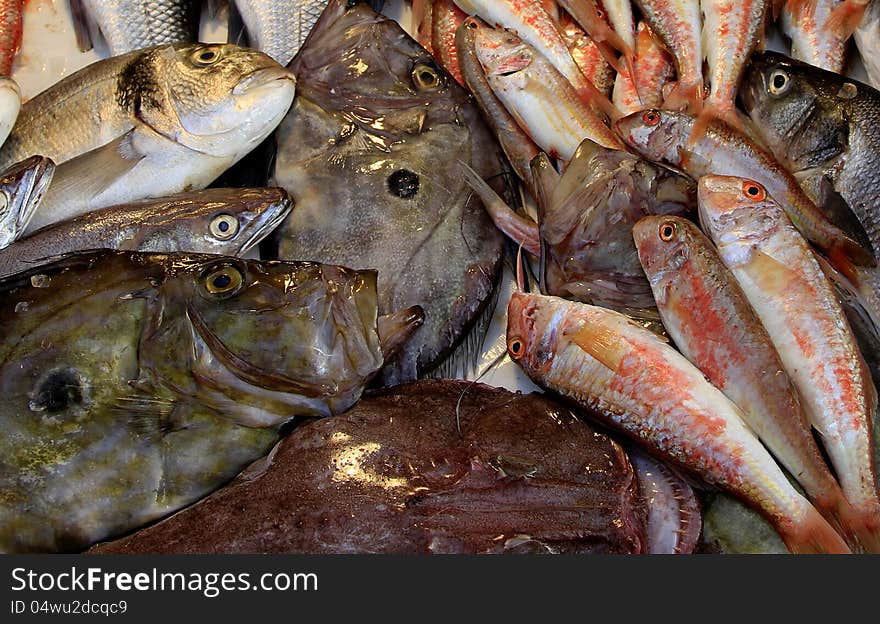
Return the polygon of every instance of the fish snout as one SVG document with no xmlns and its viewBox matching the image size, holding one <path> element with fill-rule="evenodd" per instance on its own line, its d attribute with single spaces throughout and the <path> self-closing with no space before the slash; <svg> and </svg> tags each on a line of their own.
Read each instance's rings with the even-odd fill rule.
<svg viewBox="0 0 880 624">
<path fill-rule="evenodd" d="M 296 85 L 296 76 L 291 70 L 279 65 L 278 66 L 266 67 L 257 70 L 247 75 L 241 80 L 236 85 L 233 89 L 233 94 L 237 96 L 243 95 L 261 88 L 274 86 L 280 88 L 288 88 Z"/>
</svg>

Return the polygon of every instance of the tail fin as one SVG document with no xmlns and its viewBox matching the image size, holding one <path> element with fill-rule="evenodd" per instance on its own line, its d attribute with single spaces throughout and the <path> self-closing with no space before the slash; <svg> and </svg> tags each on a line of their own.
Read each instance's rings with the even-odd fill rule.
<svg viewBox="0 0 880 624">
<path fill-rule="evenodd" d="M 835 8 L 829 17 L 826 26 L 829 31 L 844 39 L 848 39 L 860 25 L 867 5 L 867 0 L 845 0 L 842 4 Z"/>
<path fill-rule="evenodd" d="M 809 505 L 804 516 L 796 525 L 778 526 L 776 527 L 790 552 L 794 554 L 851 554 L 851 550 L 844 540 L 820 514 L 814 507 Z"/>
<path fill-rule="evenodd" d="M 698 139 L 704 135 L 712 121 L 720 120 L 733 128 L 745 136 L 751 136 L 746 130 L 743 123 L 739 117 L 736 108 L 732 105 L 728 106 L 714 102 L 710 102 L 705 104 L 701 112 L 697 115 L 688 140 L 689 145 L 693 145 Z"/>
<path fill-rule="evenodd" d="M 847 530 L 853 535 L 855 543 L 853 546 L 854 550 L 861 550 L 868 553 L 876 554 L 880 553 L 880 516 L 876 509 L 862 510 L 850 506 L 847 513 L 842 513 L 841 521 L 845 523 Z"/>
<path fill-rule="evenodd" d="M 699 83 L 686 83 L 680 80 L 673 88 L 668 95 L 665 100 L 663 108 L 670 110 L 684 111 L 698 115 L 702 112 L 703 106 L 703 85 Z"/>
<path fill-rule="evenodd" d="M 794 19 L 798 20 L 807 17 L 811 17 L 815 12 L 818 0 L 785 0 L 785 9 Z"/>
</svg>

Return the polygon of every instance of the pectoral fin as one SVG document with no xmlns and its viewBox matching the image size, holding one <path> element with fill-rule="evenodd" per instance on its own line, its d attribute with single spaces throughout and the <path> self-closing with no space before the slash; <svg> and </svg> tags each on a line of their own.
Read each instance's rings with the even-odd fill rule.
<svg viewBox="0 0 880 624">
<path fill-rule="evenodd" d="M 629 351 L 629 346 L 621 335 L 610 328 L 595 324 L 586 323 L 571 333 L 565 333 L 568 338 L 585 352 L 610 370 L 616 371 Z"/>
</svg>

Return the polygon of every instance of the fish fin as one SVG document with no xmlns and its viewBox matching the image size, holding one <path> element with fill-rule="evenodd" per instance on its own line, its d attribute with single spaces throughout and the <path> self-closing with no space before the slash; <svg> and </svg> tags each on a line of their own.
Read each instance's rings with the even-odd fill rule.
<svg viewBox="0 0 880 624">
<path fill-rule="evenodd" d="M 683 111 L 698 115 L 702 111 L 703 105 L 703 85 L 698 83 L 689 84 L 682 81 L 677 81 L 674 85 L 669 93 L 665 98 L 663 108 L 668 110 Z"/>
<path fill-rule="evenodd" d="M 131 141 L 134 129 L 117 139 L 105 145 L 80 155 L 57 166 L 48 190 L 45 204 L 51 204 L 49 196 L 63 202 L 67 196 L 79 196 L 91 198 L 100 194 L 121 177 L 133 169 L 144 157 L 132 145 Z"/>
<path fill-rule="evenodd" d="M 704 136 L 710 124 L 716 120 L 720 120 L 744 136 L 752 136 L 747 131 L 734 106 L 719 106 L 716 102 L 705 103 L 702 110 L 696 117 L 689 136 L 688 144 L 693 146 L 700 137 Z"/>
<path fill-rule="evenodd" d="M 778 292 L 784 289 L 788 285 L 802 280 L 801 274 L 758 249 L 754 249 L 751 253 L 749 263 L 754 269 L 750 274 L 763 290 L 771 292 Z"/>
<path fill-rule="evenodd" d="M 458 160 L 459 169 L 467 184 L 480 198 L 487 212 L 498 229 L 522 246 L 534 256 L 540 255 L 540 242 L 537 224 L 513 211 L 501 197 L 464 161 Z"/>
<path fill-rule="evenodd" d="M 71 12 L 73 29 L 78 47 L 81 52 L 87 52 L 93 49 L 94 45 L 91 35 L 90 26 L 92 22 L 85 7 L 83 0 L 69 0 L 69 5 Z"/>
<path fill-rule="evenodd" d="M 850 514 L 841 517 L 846 524 L 846 528 L 850 530 L 858 546 L 863 551 L 869 553 L 876 554 L 880 553 L 880 514 L 876 509 L 860 510 L 850 506 Z"/>
<path fill-rule="evenodd" d="M 818 0 L 784 0 L 784 9 L 790 14 L 794 20 L 799 20 L 803 18 L 812 16 L 815 12 Z"/>
<path fill-rule="evenodd" d="M 848 554 L 852 552 L 843 539 L 819 513 L 813 506 L 807 506 L 804 517 L 795 524 L 791 523 L 780 523 L 777 529 L 789 550 L 794 554 Z"/>
<path fill-rule="evenodd" d="M 417 305 L 392 313 L 379 316 L 377 322 L 380 345 L 384 360 L 391 359 L 409 339 L 417 328 L 423 326 L 425 315 L 423 308 Z"/>
<path fill-rule="evenodd" d="M 566 336 L 581 349 L 611 371 L 617 371 L 623 359 L 627 354 L 629 350 L 621 335 L 609 328 L 594 324 L 587 323 L 570 333 L 566 331 Z"/>
<path fill-rule="evenodd" d="M 849 39 L 859 26 L 863 18 L 867 4 L 866 0 L 843 0 L 845 1 L 833 10 L 826 23 L 826 29 L 830 32 L 843 39 Z"/>
<path fill-rule="evenodd" d="M 125 417 L 136 434 L 147 437 L 150 441 L 154 441 L 177 428 L 174 423 L 173 415 L 177 402 L 164 398 L 139 393 L 117 398 L 110 408 L 112 412 Z"/>
</svg>

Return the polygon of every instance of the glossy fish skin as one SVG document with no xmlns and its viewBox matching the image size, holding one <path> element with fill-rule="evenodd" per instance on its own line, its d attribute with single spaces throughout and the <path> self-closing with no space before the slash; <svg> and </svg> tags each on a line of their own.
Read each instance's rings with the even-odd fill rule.
<svg viewBox="0 0 880 624">
<path fill-rule="evenodd" d="M 704 90 L 702 65 L 703 51 L 701 31 L 702 18 L 700 0 L 636 0 L 636 4 L 640 9 L 644 18 L 655 35 L 659 37 L 673 57 L 677 73 L 678 84 L 666 99 L 665 107 L 677 110 L 685 110 L 697 114 L 702 108 Z"/>
<path fill-rule="evenodd" d="M 548 294 L 611 308 L 643 318 L 657 318 L 653 294 L 640 264 L 632 236 L 632 226 L 647 214 L 687 214 L 696 208 L 696 188 L 689 179 L 624 151 L 610 150 L 585 140 L 556 185 L 546 193 L 546 201 L 540 200 L 539 228 L 544 250 L 544 291 Z"/>
<path fill-rule="evenodd" d="M 248 463 L 265 454 L 278 439 L 278 426 L 296 416 L 327 416 L 350 408 L 383 361 L 377 318 L 375 273 L 309 263 L 272 263 L 208 255 L 135 253 L 104 250 L 70 256 L 0 282 L 0 323 L 5 335 L 0 347 L 0 388 L 5 396 L 0 412 L 4 435 L 0 440 L 0 552 L 71 551 L 139 526 L 190 503 L 223 484 Z"/>
<path fill-rule="evenodd" d="M 11 76 L 15 57 L 21 45 L 23 26 L 23 17 L 25 0 L 1 0 L 0 5 L 0 76 L 7 77 Z"/>
<path fill-rule="evenodd" d="M 476 54 L 476 30 L 487 26 L 477 18 L 469 18 L 457 29 L 455 41 L 459 65 L 465 85 L 473 95 L 487 122 L 491 128 L 514 171 L 534 197 L 536 192 L 531 173 L 530 164 L 533 158 L 539 154 L 540 150 L 512 116 L 493 92 Z"/>
<path fill-rule="evenodd" d="M 645 23 L 640 21 L 637 32 L 634 63 L 637 85 L 626 67 L 616 75 L 612 101 L 624 116 L 648 108 L 660 108 L 663 103 L 663 89 L 674 77 L 674 67 L 667 52 L 656 43 Z"/>
<path fill-rule="evenodd" d="M 844 256 L 856 264 L 874 266 L 876 261 L 871 250 L 864 247 L 830 222 L 803 190 L 796 180 L 774 157 L 771 153 L 720 120 L 709 121 L 705 132 L 689 141 L 695 122 L 695 117 L 686 113 L 654 109 L 634 113 L 616 122 L 615 126 L 618 133 L 628 145 L 650 160 L 679 168 L 695 179 L 710 174 L 738 176 L 755 180 L 765 187 L 770 195 L 780 202 L 795 225 L 809 240 L 834 257 Z"/>
<path fill-rule="evenodd" d="M 622 446 L 577 418 L 572 410 L 540 393 L 522 394 L 458 380 L 423 380 L 368 394 L 346 414 L 300 426 L 280 443 L 267 460 L 256 463 L 229 485 L 203 501 L 152 527 L 92 549 L 90 553 L 192 553 L 435 554 L 600 553 L 637 554 L 645 551 L 643 510 L 633 469 Z"/>
<path fill-rule="evenodd" d="M 432 52 L 445 70 L 451 74 L 461 86 L 465 84 L 460 67 L 455 39 L 456 31 L 469 16 L 458 8 L 452 0 L 434 0 L 433 4 L 432 31 Z"/>
<path fill-rule="evenodd" d="M 791 56 L 817 67 L 838 73 L 844 74 L 849 35 L 843 37 L 828 27 L 828 21 L 836 8 L 842 4 L 843 0 L 818 0 L 813 2 L 809 10 L 790 10 L 787 5 L 783 10 L 780 21 L 783 33 L 792 40 Z"/>
<path fill-rule="evenodd" d="M 17 83 L 11 78 L 4 77 L 0 76 L 0 146 L 2 146 L 12 129 L 17 119 L 21 106 L 21 92 Z"/>
<path fill-rule="evenodd" d="M 425 311 L 425 323 L 399 355 L 383 371 L 383 383 L 402 382 L 430 371 L 459 344 L 486 304 L 500 275 L 503 239 L 459 173 L 458 159 L 465 161 L 484 178 L 503 186 L 504 156 L 469 95 L 394 22 L 359 4 L 347 9 L 343 0 L 333 0 L 291 66 L 298 77 L 298 98 L 277 132 L 278 148 L 273 183 L 286 189 L 294 199 L 296 208 L 276 232 L 279 258 L 318 260 L 349 267 L 377 269 L 381 313 L 421 304 Z M 438 154 L 451 155 L 438 161 Z"/>
<path fill-rule="evenodd" d="M 664 326 L 678 348 L 718 388 L 741 409 L 747 424 L 780 462 L 800 483 L 815 506 L 831 521 L 847 521 L 850 511 L 839 486 L 829 471 L 813 438 L 808 421 L 796 392 L 771 339 L 733 275 L 725 266 L 707 237 L 691 222 L 677 217 L 651 216 L 641 220 L 632 228 L 640 259 L 650 281 Z M 700 185 L 701 192 L 705 192 L 706 185 Z"/>
<path fill-rule="evenodd" d="M 28 231 L 102 207 L 204 188 L 271 134 L 290 106 L 295 88 L 293 74 L 259 51 L 229 45 L 211 44 L 176 44 L 152 48 L 96 62 L 59 82 L 23 105 L 15 126 L 0 152 L 0 167 L 26 154 L 43 153 L 60 165 L 46 197 Z"/>
<path fill-rule="evenodd" d="M 813 256 L 809 247 L 790 222 L 781 207 L 755 182 L 732 177 L 708 176 L 701 180 L 701 219 L 726 266 L 731 270 L 774 343 L 781 360 L 800 395 L 807 417 L 820 435 L 845 495 L 862 519 L 865 547 L 872 549 L 878 548 L 877 536 L 880 531 L 880 502 L 875 483 L 873 420 L 877 404 L 877 394 L 866 364 L 830 283 Z"/>
<path fill-rule="evenodd" d="M 527 131 L 537 145 L 552 157 L 569 161 L 580 144 L 586 137 L 608 148 L 620 149 L 623 145 L 600 116 L 583 104 L 569 83 L 537 50 L 511 32 L 481 27 L 476 34 L 476 52 L 492 89 L 521 127 Z"/>
<path fill-rule="evenodd" d="M 28 237 L 18 240 L 0 252 L 0 277 L 33 268 L 46 258 L 77 251 L 100 248 L 150 252 L 173 252 L 180 251 L 235 256 L 242 256 L 274 230 L 292 209 L 292 201 L 283 189 L 223 189 L 217 188 L 118 206 L 113 206 L 38 230 Z"/>
<path fill-rule="evenodd" d="M 116 56 L 140 49 L 162 44 L 197 41 L 199 33 L 200 3 L 194 0 L 77 0 L 83 4 L 90 18 L 97 24 L 107 43 L 111 56 Z"/>
<path fill-rule="evenodd" d="M 632 438 L 649 452 L 699 475 L 705 481 L 735 494 L 770 520 L 792 552 L 849 552 L 849 548 L 813 507 L 789 483 L 783 473 L 744 422 L 740 410 L 704 378 L 701 372 L 660 338 L 618 312 L 552 297 L 517 292 L 512 295 L 508 308 L 508 353 L 536 383 L 578 404 L 603 423 Z"/>
<path fill-rule="evenodd" d="M 855 31 L 853 36 L 867 73 L 870 84 L 876 89 L 880 89 L 880 3 L 875 0 L 868 4 L 859 27 Z"/>
<path fill-rule="evenodd" d="M 732 124 L 737 124 L 736 97 L 741 78 L 750 54 L 756 48 L 763 37 L 768 6 L 766 0 L 701 0 L 701 6 L 704 14 L 703 33 L 703 44 L 709 68 L 710 89 L 705 105 L 711 113 L 720 116 Z"/>
<path fill-rule="evenodd" d="M 603 58 L 601 50 L 597 45 L 581 28 L 574 20 L 566 20 L 561 26 L 561 34 L 574 60 L 583 74 L 596 88 L 602 95 L 609 97 L 614 84 L 615 74 L 614 68 Z"/>
<path fill-rule="evenodd" d="M 55 166 L 50 159 L 40 156 L 34 156 L 0 173 L 0 254 L 24 232 L 38 207 L 54 174 Z"/>
</svg>

